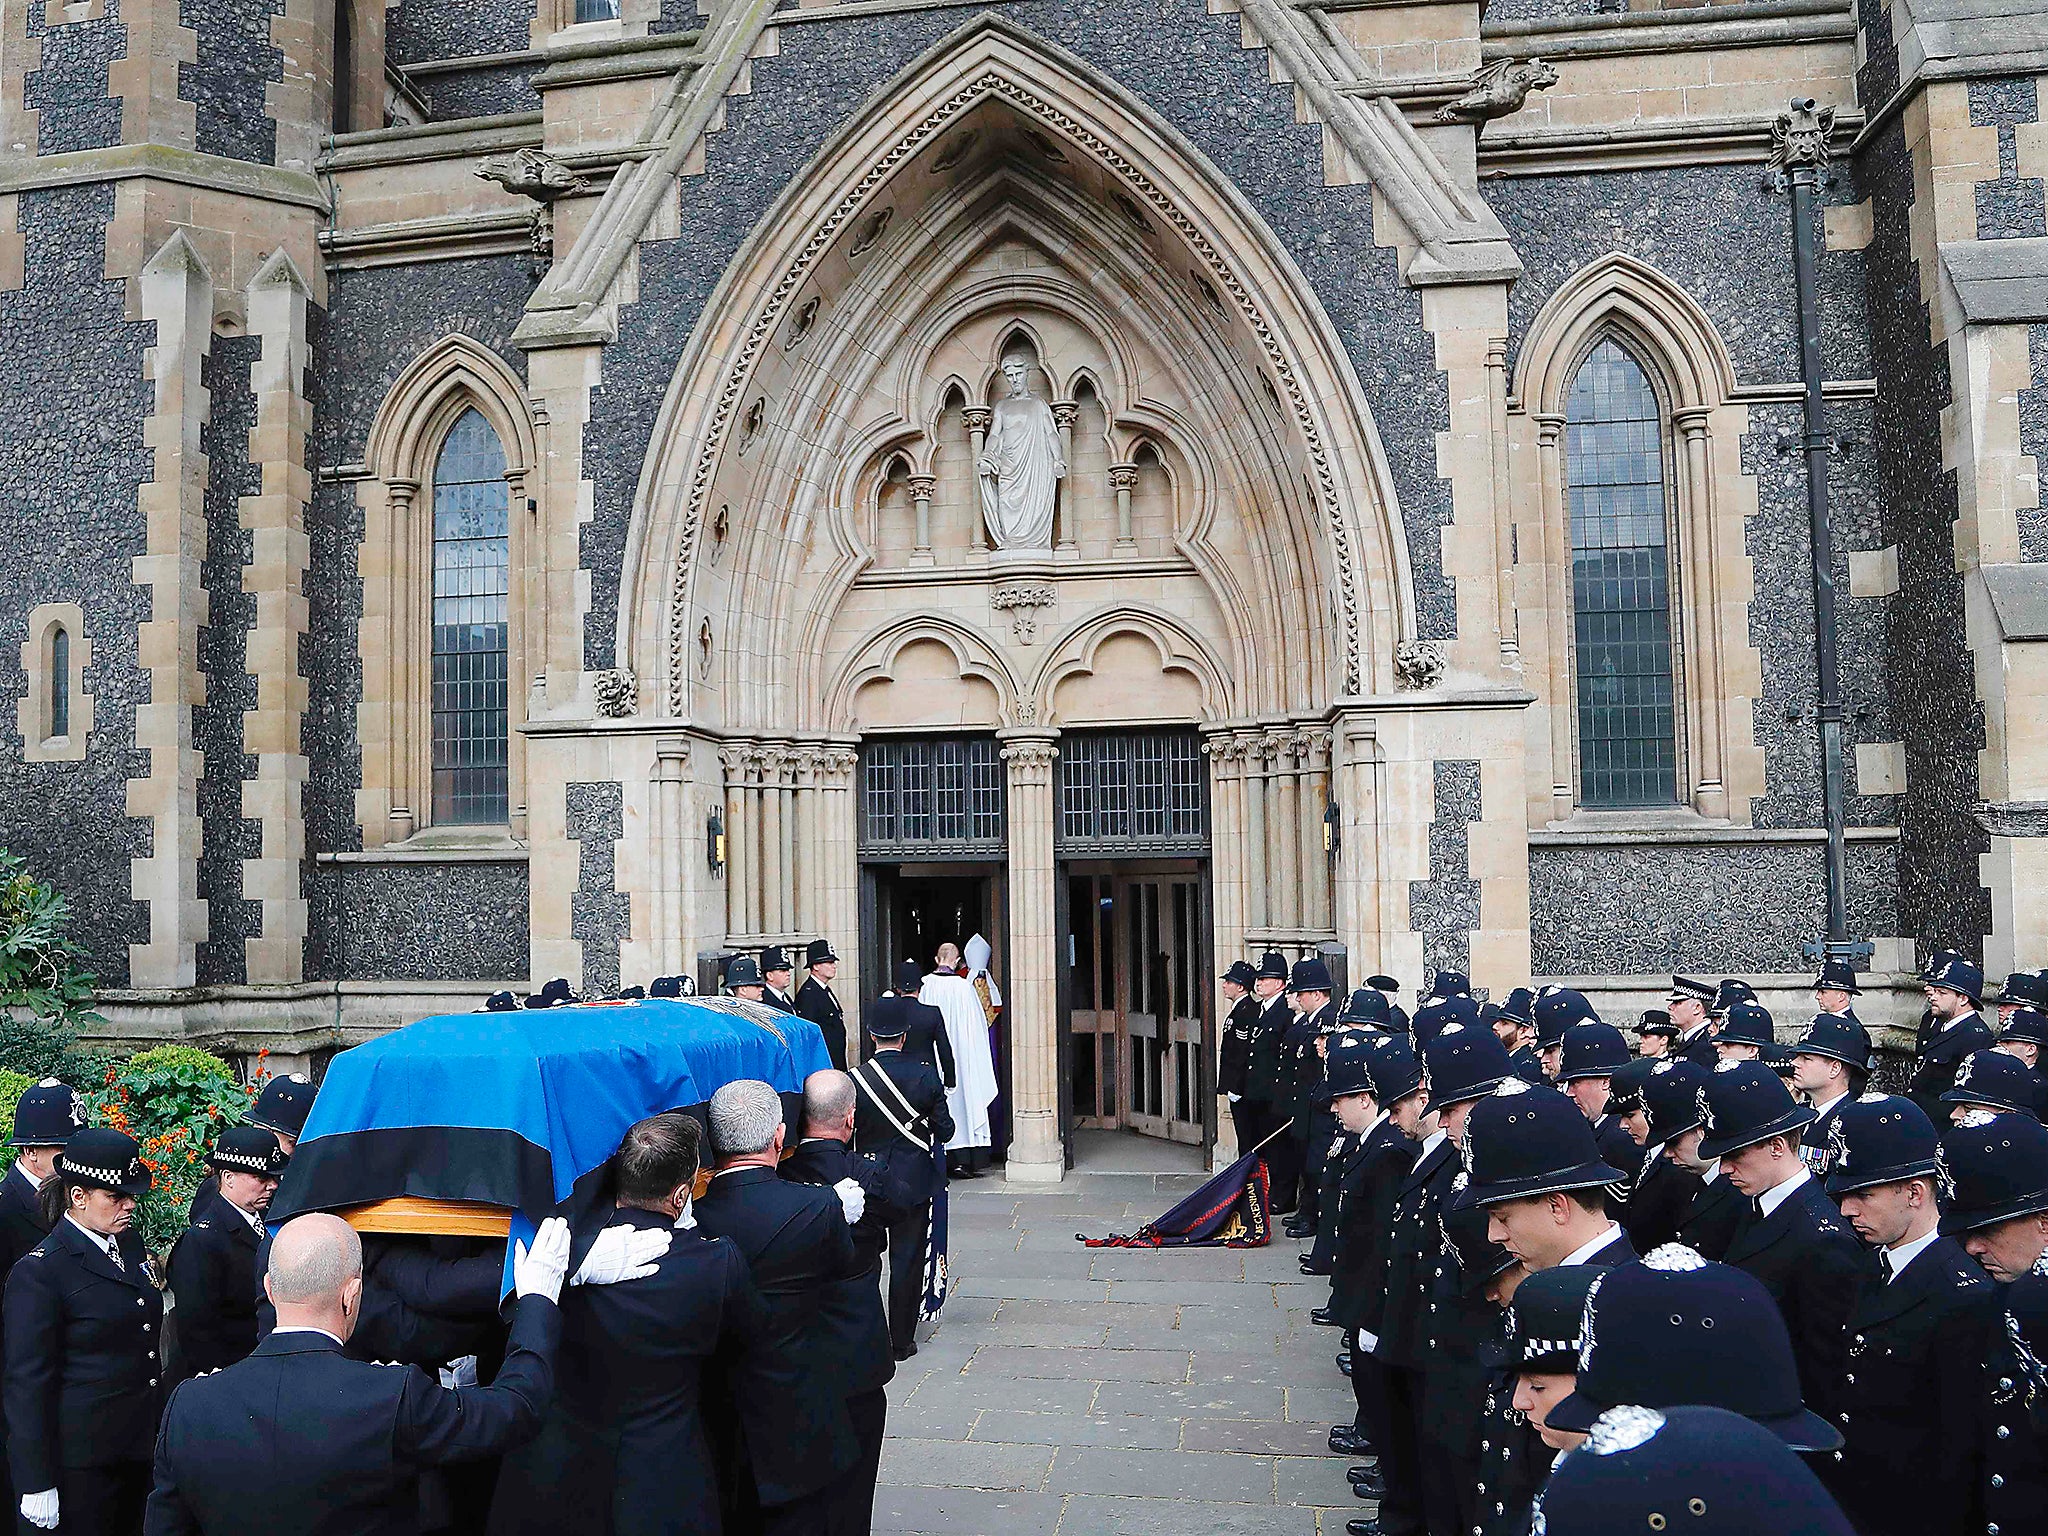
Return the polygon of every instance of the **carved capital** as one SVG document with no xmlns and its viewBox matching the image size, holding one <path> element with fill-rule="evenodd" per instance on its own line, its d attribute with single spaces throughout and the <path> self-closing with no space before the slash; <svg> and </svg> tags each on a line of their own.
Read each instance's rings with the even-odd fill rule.
<svg viewBox="0 0 2048 1536">
<path fill-rule="evenodd" d="M 999 588 L 991 594 L 990 603 L 994 611 L 1010 613 L 1014 638 L 1021 644 L 1029 645 L 1035 643 L 1039 619 L 1037 610 L 1051 607 L 1055 601 L 1055 589 L 1048 583 L 1021 583 Z"/>
<path fill-rule="evenodd" d="M 1000 758 L 1011 766 L 1012 772 L 1050 769 L 1059 756 L 1056 743 L 1049 739 L 1026 738 L 1005 743 L 1000 750 Z"/>
<path fill-rule="evenodd" d="M 1078 418 L 1078 403 L 1071 401 L 1053 401 L 1051 407 L 1056 426 L 1061 429 L 1072 429 Z"/>
<path fill-rule="evenodd" d="M 962 410 L 962 419 L 969 432 L 986 432 L 992 421 L 992 410 L 984 407 L 969 407 Z"/>
<path fill-rule="evenodd" d="M 1112 489 L 1117 492 L 1128 492 L 1135 489 L 1138 477 L 1138 467 L 1134 464 L 1115 464 L 1109 467 L 1109 478 Z"/>
<path fill-rule="evenodd" d="M 934 495 L 936 488 L 936 477 L 928 475 L 911 476 L 908 482 L 909 492 L 914 501 L 930 501 Z"/>
</svg>

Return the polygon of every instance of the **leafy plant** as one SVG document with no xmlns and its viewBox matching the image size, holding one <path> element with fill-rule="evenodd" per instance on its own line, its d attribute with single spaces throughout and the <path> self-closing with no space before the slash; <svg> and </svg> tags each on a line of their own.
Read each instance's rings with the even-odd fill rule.
<svg viewBox="0 0 2048 1536">
<path fill-rule="evenodd" d="M 104 1069 L 101 1088 L 90 1097 L 89 1119 L 132 1135 L 140 1145 L 140 1158 L 152 1176 L 153 1187 L 138 1204 L 135 1221 L 150 1251 L 165 1254 L 186 1226 L 190 1200 L 209 1171 L 203 1159 L 222 1130 L 241 1121 L 261 1089 L 262 1071 L 247 1085 L 237 1084 L 229 1065 L 210 1053 L 185 1045 L 164 1045 L 147 1050 Z"/>
<path fill-rule="evenodd" d="M 34 1019 L 54 1021 L 68 1028 L 102 1021 L 89 1009 L 95 978 L 79 964 L 83 951 L 65 935 L 71 917 L 67 900 L 49 885 L 34 878 L 21 857 L 0 848 L 0 1009 L 22 1010 Z"/>
<path fill-rule="evenodd" d="M 16 1149 L 3 1141 L 11 1139 L 17 1103 L 22 1093 L 38 1080 L 23 1073 L 0 1068 L 0 1175 L 10 1168 L 16 1156 Z"/>
</svg>

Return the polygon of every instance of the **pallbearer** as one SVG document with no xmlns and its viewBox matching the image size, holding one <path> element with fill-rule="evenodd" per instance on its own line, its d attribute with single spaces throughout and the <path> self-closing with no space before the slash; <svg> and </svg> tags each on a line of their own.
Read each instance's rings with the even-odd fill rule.
<svg viewBox="0 0 2048 1536">
<path fill-rule="evenodd" d="M 934 1066 L 905 1053 L 904 1041 L 912 1013 L 921 1007 L 913 994 L 879 998 L 871 1010 L 868 1030 L 874 1041 L 874 1055 L 851 1075 L 857 1091 L 854 1144 L 859 1152 L 871 1155 L 907 1193 L 906 1213 L 888 1225 L 888 1316 L 893 1355 L 900 1361 L 916 1354 L 915 1332 L 923 1302 L 933 1197 L 943 1191 L 943 1151 L 954 1130 L 946 1091 Z"/>
</svg>

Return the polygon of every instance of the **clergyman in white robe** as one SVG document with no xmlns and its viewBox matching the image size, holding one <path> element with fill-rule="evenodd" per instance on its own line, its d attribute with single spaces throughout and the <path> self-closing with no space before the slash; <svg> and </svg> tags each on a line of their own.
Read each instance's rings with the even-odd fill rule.
<svg viewBox="0 0 2048 1536">
<path fill-rule="evenodd" d="M 990 1147 L 992 1140 L 989 1109 L 997 1093 L 986 1018 L 972 982 L 956 974 L 942 971 L 925 975 L 918 1001 L 938 1008 L 944 1020 L 955 1063 L 955 1084 L 949 1091 L 949 1109 L 955 1125 L 955 1134 L 948 1144 L 948 1150 Z"/>
</svg>

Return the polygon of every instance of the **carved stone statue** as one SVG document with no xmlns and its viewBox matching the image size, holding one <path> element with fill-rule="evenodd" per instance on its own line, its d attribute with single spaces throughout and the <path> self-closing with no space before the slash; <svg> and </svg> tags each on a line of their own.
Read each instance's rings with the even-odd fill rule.
<svg viewBox="0 0 2048 1536">
<path fill-rule="evenodd" d="M 996 549 L 1050 549 L 1057 484 L 1067 471 L 1053 409 L 1030 392 L 1030 360 L 1022 353 L 1010 353 L 1000 363 L 1011 393 L 994 406 L 982 453 L 976 465 L 984 517 Z"/>
<path fill-rule="evenodd" d="M 1441 107 L 1435 115 L 1437 122 L 1479 124 L 1520 111 L 1532 90 L 1543 90 L 1557 83 L 1559 76 L 1556 68 L 1539 57 L 1524 61 L 1502 60 L 1485 68 L 1476 76 L 1473 86 L 1463 95 Z"/>
</svg>

